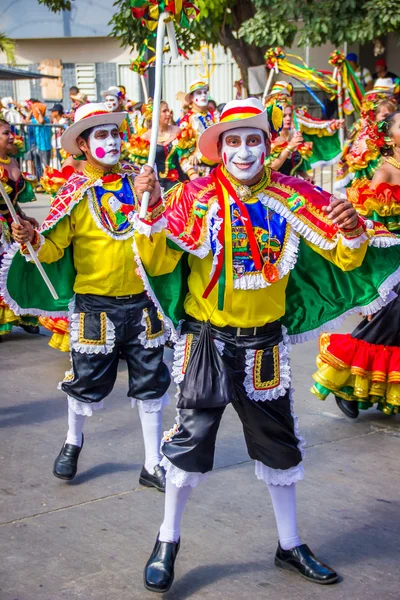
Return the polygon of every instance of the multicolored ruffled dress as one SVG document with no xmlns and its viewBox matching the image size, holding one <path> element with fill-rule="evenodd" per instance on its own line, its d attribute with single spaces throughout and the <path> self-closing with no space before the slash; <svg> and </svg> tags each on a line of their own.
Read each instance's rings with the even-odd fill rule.
<svg viewBox="0 0 400 600">
<path fill-rule="evenodd" d="M 62 352 L 70 352 L 70 340 L 68 328 L 68 317 L 61 317 L 41 316 L 39 319 L 40 324 L 52 333 L 49 343 L 49 346 Z M 68 166 L 59 171 L 50 167 L 46 167 L 40 182 L 45 192 L 55 198 L 59 190 L 66 182 L 75 171 L 72 167 Z"/>
<path fill-rule="evenodd" d="M 0 161 L 0 180 L 4 187 L 18 214 L 22 214 L 17 204 L 31 202 L 36 200 L 34 189 L 36 182 L 36 178 L 26 173 L 21 174 L 17 181 L 10 179 L 7 169 L 7 165 L 11 163 L 11 159 Z M 0 336 L 10 333 L 14 326 L 36 327 L 38 323 L 37 317 L 24 316 L 18 317 L 5 302 L 2 296 L 0 296 Z M 6 251 L 12 242 L 11 231 L 11 227 L 12 219 L 5 202 L 0 195 L 0 236 L 2 239 L 2 248 L 0 248 L 0 268 L 3 262 Z"/>
<path fill-rule="evenodd" d="M 378 125 L 369 118 L 362 118 L 355 124 L 350 137 L 346 142 L 339 162 L 334 186 L 334 190 L 344 195 L 352 188 L 365 187 L 372 178 L 374 174 L 382 162 L 382 157 L 380 153 L 380 147 L 382 144 L 382 137 L 379 133 L 378 129 Z"/>
<path fill-rule="evenodd" d="M 191 154 L 195 151 L 195 142 L 187 136 L 183 130 L 173 141 L 163 144 L 158 143 L 156 153 L 156 166 L 161 187 L 166 191 L 172 188 L 176 183 L 188 180 L 187 176 L 182 169 L 182 164 L 186 162 Z M 150 142 L 140 137 L 132 137 L 126 147 L 130 163 L 140 167 L 147 163 L 149 154 Z"/>
<path fill-rule="evenodd" d="M 323 401 L 331 393 L 344 400 L 358 402 L 358 409 L 367 409 L 376 404 L 378 409 L 389 415 L 400 412 L 400 295 L 399 295 L 373 316 L 371 320 L 364 319 L 351 334 L 333 334 L 325 333 L 321 335 L 319 345 L 320 352 L 317 358 L 318 371 L 313 375 L 315 382 L 311 392 Z M 353 190 L 353 204 L 362 215 L 382 222 L 394 233 L 400 234 L 400 186 L 381 183 L 372 190 L 367 186 Z M 400 294 L 400 285 L 395 291 Z"/>
<path fill-rule="evenodd" d="M 296 108 L 295 115 L 298 127 L 305 141 L 311 144 L 312 151 L 308 159 L 311 169 L 335 164 L 339 161 L 342 152 L 341 147 L 338 130 L 338 121 L 334 119 L 328 120 L 317 119 L 308 113 L 306 107 Z"/>
<path fill-rule="evenodd" d="M 295 151 L 285 161 L 278 170 L 284 175 L 293 176 L 298 176 L 300 172 L 307 172 L 312 170 L 309 160 L 312 154 L 312 143 L 308 142 L 305 142 Z M 271 144 L 271 152 L 266 161 L 266 166 L 271 166 L 273 161 L 280 157 L 281 153 L 288 147 L 289 141 L 281 142 L 277 140 Z"/>
</svg>

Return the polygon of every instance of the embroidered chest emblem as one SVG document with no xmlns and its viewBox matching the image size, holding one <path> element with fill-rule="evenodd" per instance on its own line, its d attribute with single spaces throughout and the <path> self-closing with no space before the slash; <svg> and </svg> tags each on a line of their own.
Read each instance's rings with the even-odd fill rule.
<svg viewBox="0 0 400 600">
<path fill-rule="evenodd" d="M 107 191 L 102 188 L 96 187 L 90 191 L 89 198 L 92 213 L 98 226 L 109 235 L 115 239 L 126 239 L 132 236 L 134 231 L 133 220 L 135 207 L 132 193 L 127 188 L 126 184 L 120 190 L 114 191 Z"/>
</svg>

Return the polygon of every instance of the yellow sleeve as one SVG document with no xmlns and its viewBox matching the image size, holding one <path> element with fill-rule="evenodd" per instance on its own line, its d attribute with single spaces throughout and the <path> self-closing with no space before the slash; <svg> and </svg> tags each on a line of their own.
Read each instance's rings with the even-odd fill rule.
<svg viewBox="0 0 400 600">
<path fill-rule="evenodd" d="M 171 273 L 175 268 L 183 254 L 182 250 L 170 248 L 167 244 L 167 240 L 165 230 L 154 234 L 148 237 L 142 233 L 135 232 L 135 239 L 139 255 L 146 270 L 150 276 L 156 276 Z"/>
<path fill-rule="evenodd" d="M 39 260 L 44 263 L 50 263 L 55 262 L 63 256 L 65 248 L 70 245 L 74 233 L 72 220 L 70 216 L 65 216 L 49 233 L 45 238 L 45 242 L 41 247 L 38 254 Z"/>
<path fill-rule="evenodd" d="M 306 244 L 319 254 L 341 269 L 343 271 L 351 271 L 362 265 L 368 246 L 368 237 L 362 242 L 359 248 L 353 248 L 349 247 L 343 243 L 343 239 L 340 235 L 337 246 L 330 250 L 324 250 L 307 241 Z"/>
</svg>

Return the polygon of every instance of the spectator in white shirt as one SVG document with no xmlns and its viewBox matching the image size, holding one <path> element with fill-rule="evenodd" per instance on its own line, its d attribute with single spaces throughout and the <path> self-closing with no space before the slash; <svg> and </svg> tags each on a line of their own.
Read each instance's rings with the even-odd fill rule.
<svg viewBox="0 0 400 600">
<path fill-rule="evenodd" d="M 353 53 L 348 53 L 346 58 L 366 92 L 371 90 L 373 87 L 373 79 L 370 71 L 366 68 L 361 67 L 358 63 L 358 58 L 357 54 Z"/>
</svg>

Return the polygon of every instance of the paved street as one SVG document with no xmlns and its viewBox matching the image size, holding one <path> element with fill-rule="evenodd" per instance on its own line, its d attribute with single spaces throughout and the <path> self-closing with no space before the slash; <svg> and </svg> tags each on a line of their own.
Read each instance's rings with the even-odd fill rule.
<svg viewBox="0 0 400 600">
<path fill-rule="evenodd" d="M 266 600 L 399 600 L 398 578 L 400 417 L 387 417 L 371 409 L 354 422 L 344 418 L 331 399 L 323 403 L 310 395 L 311 375 L 315 367 L 316 341 L 295 348 L 292 357 L 296 395 L 295 407 L 306 442 L 306 480 L 298 485 L 300 534 L 316 554 L 338 570 L 344 579 L 336 586 L 319 587 L 273 567 L 277 536 L 267 487 L 255 478 L 253 462 L 247 456 L 239 422 L 232 408 L 226 409 L 218 440 L 215 469 L 204 485 L 194 491 L 184 518 L 181 549 L 177 562 L 175 584 L 165 599 Z M 68 484 L 53 477 L 52 464 L 66 435 L 66 400 L 56 386 L 69 366 L 69 357 L 49 348 L 46 334 L 32 337 L 17 329 L 0 346 L 1 391 L 0 494 L 0 600 L 118 600 L 149 599 L 155 596 L 143 589 L 142 570 L 154 543 L 163 512 L 163 495 L 137 484 L 144 454 L 137 410 L 132 410 L 126 397 L 127 379 L 126 366 L 121 362 L 117 384 L 104 409 L 89 420 L 85 430 L 85 443 L 76 480 Z M 48 199 L 43 197 L 26 212 L 42 219 Z M 175 412 L 172 405 L 164 412 L 164 429 L 172 426 Z M 342 330 L 351 330 L 358 318 L 350 319 Z"/>
</svg>

